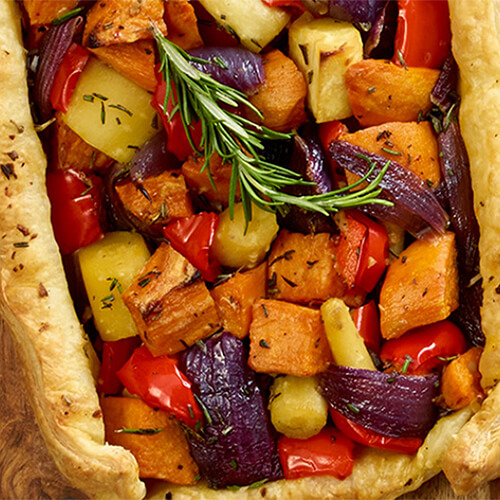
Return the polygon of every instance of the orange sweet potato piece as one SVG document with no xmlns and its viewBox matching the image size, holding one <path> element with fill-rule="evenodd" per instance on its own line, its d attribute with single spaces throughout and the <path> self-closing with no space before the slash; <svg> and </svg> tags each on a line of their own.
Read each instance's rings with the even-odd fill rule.
<svg viewBox="0 0 500 500">
<path fill-rule="evenodd" d="M 167 38 L 171 41 L 175 43 L 184 50 L 189 50 L 203 46 L 204 44 L 198 29 L 198 21 L 193 7 L 188 0 L 170 0 L 165 3 L 165 16 L 168 32 Z"/>
<path fill-rule="evenodd" d="M 458 272 L 456 262 L 456 256 L 455 237 L 454 233 L 448 232 L 443 235 L 431 234 L 412 243 L 400 255 L 398 259 L 393 260 L 390 264 L 381 290 L 379 306 L 381 317 L 381 328 L 382 336 L 387 339 L 398 337 L 410 329 L 439 321 L 448 317 L 458 306 Z"/>
<path fill-rule="evenodd" d="M 439 155 L 436 138 L 430 122 L 391 122 L 385 124 L 362 129 L 354 133 L 342 135 L 340 139 L 349 143 L 363 148 L 370 152 L 374 153 L 396 162 L 407 168 L 418 176 L 430 186 L 436 186 L 440 181 Z M 349 184 L 353 184 L 358 177 L 346 171 L 346 177 Z"/>
<path fill-rule="evenodd" d="M 478 369 L 478 365 L 482 350 L 480 347 L 473 347 L 450 362 L 444 370 L 441 381 L 441 391 L 442 399 L 446 407 L 456 410 L 463 408 L 477 399 L 481 398 L 484 394 L 480 382 L 481 375 Z"/>
<path fill-rule="evenodd" d="M 346 74 L 346 81 L 351 107 L 355 116 L 363 127 L 372 126 L 394 121 L 417 121 L 419 115 L 427 113 L 431 109 L 430 93 L 439 75 L 439 70 L 423 68 L 404 68 L 385 60 L 366 59 L 350 66 Z"/>
<path fill-rule="evenodd" d="M 266 81 L 257 89 L 256 94 L 250 97 L 250 102 L 260 110 L 263 116 L 262 123 L 267 127 L 279 131 L 289 131 L 300 126 L 307 119 L 305 111 L 305 100 L 307 93 L 307 86 L 303 75 L 292 60 L 278 50 L 273 50 L 263 56 L 264 69 Z"/>
<path fill-rule="evenodd" d="M 95 3 L 88 13 L 83 36 L 83 45 L 91 49 L 121 43 L 131 43 L 143 39 L 152 39 L 150 28 L 153 21 L 164 35 L 168 32 L 163 18 L 164 12 L 164 0 L 100 0 Z"/>
<path fill-rule="evenodd" d="M 112 159 L 103 153 L 87 143 L 77 134 L 65 124 L 61 117 L 61 113 L 57 112 L 55 116 L 54 133 L 52 145 L 52 163 L 58 169 L 65 169 L 72 168 L 76 170 L 80 170 L 105 169 L 113 163 Z"/>
<path fill-rule="evenodd" d="M 252 313 L 252 322 L 250 326 L 250 351 L 248 363 L 251 368 L 258 372 L 288 374 L 298 376 L 311 376 L 324 371 L 333 360 L 319 310 L 278 300 L 263 299 L 254 303 Z"/>
<path fill-rule="evenodd" d="M 272 298 L 305 304 L 316 302 L 321 302 L 331 297 L 342 297 L 347 291 L 347 285 L 336 269 L 336 256 L 338 245 L 338 240 L 328 233 L 320 233 L 305 235 L 282 230 L 274 243 L 268 259 L 268 293 Z"/>
<path fill-rule="evenodd" d="M 134 320 L 141 338 L 154 356 L 177 353 L 199 340 L 207 337 L 220 328 L 220 319 L 214 302 L 204 282 L 196 276 L 196 269 L 180 254 L 164 242 L 155 252 L 134 280 L 131 286 L 123 292 L 122 297 Z"/>
<path fill-rule="evenodd" d="M 187 183 L 192 190 L 203 196 L 210 201 L 222 204 L 224 207 L 228 205 L 229 191 L 232 168 L 229 164 L 223 163 L 221 158 L 218 154 L 214 154 L 210 159 L 209 166 L 213 181 L 217 189 L 214 189 L 211 183 L 206 169 L 201 172 L 204 162 L 204 158 L 191 156 L 184 163 L 181 169 Z M 237 189 L 237 198 L 239 198 L 239 186 Z"/>
<path fill-rule="evenodd" d="M 155 55 L 154 42 L 151 40 L 139 40 L 132 43 L 124 43 L 100 47 L 91 50 L 98 58 L 129 79 L 141 87 L 152 92 L 155 90 L 157 82 L 155 71 Z"/>
<path fill-rule="evenodd" d="M 238 338 L 242 339 L 248 335 L 250 325 L 252 317 L 252 306 L 255 301 L 265 296 L 266 292 L 266 262 L 251 270 L 244 272 L 238 272 L 228 280 L 211 290 L 211 294 L 221 318 L 224 329 L 230 332 Z"/>
<path fill-rule="evenodd" d="M 77 7 L 79 0 L 24 0 L 23 3 L 30 20 L 30 24 L 33 25 L 49 24 L 54 20 Z"/>
<path fill-rule="evenodd" d="M 191 216 L 193 211 L 187 187 L 184 178 L 177 170 L 167 170 L 159 174 L 144 179 L 141 191 L 129 180 L 116 184 L 116 191 L 122 203 L 131 213 L 145 224 L 149 226 L 156 224 L 165 224 L 177 218 Z M 145 196 L 146 192 L 150 199 Z"/>
<path fill-rule="evenodd" d="M 178 484 L 191 485 L 200 472 L 189 451 L 189 446 L 183 431 L 178 421 L 172 418 L 164 411 L 152 409 L 140 399 L 128 397 L 107 397 L 101 399 L 101 406 L 104 420 L 106 441 L 111 444 L 121 446 L 132 452 L 139 465 L 139 474 L 141 478 L 153 478 L 165 480 Z M 118 432 L 124 429 L 139 429 L 152 434 L 145 434 Z"/>
</svg>

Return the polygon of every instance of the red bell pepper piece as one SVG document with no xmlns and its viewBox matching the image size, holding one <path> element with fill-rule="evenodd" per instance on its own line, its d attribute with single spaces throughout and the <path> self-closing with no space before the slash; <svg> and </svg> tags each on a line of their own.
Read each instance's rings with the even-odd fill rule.
<svg viewBox="0 0 500 500">
<path fill-rule="evenodd" d="M 465 338 L 460 329 L 450 321 L 446 320 L 413 329 L 398 338 L 387 341 L 381 349 L 380 356 L 382 360 L 399 370 L 404 369 L 405 373 L 412 374 L 427 374 L 447 363 L 447 358 L 455 356 L 466 351 L 467 345 Z"/>
<path fill-rule="evenodd" d="M 318 127 L 318 132 L 319 138 L 324 150 L 328 151 L 330 143 L 334 140 L 339 139 L 340 136 L 349 132 L 348 128 L 341 121 L 336 120 L 328 122 L 322 123 Z"/>
<path fill-rule="evenodd" d="M 381 337 L 379 316 L 376 302 L 372 300 L 360 307 L 351 310 L 351 315 L 355 324 L 367 347 L 377 354 L 379 354 L 380 350 Z"/>
<path fill-rule="evenodd" d="M 189 140 L 181 118 L 179 110 L 173 114 L 174 108 L 172 97 L 170 96 L 165 110 L 166 83 L 163 79 L 162 71 L 161 73 L 158 65 L 156 69 L 157 79 L 157 86 L 153 95 L 152 102 L 153 108 L 159 112 L 167 135 L 167 150 L 171 152 L 181 161 L 185 161 L 189 155 L 193 154 L 194 150 Z M 200 121 L 194 121 L 189 127 L 191 137 L 195 145 L 199 145 L 202 137 L 202 129 Z M 175 100 L 177 103 L 177 97 L 175 87 L 173 91 Z"/>
<path fill-rule="evenodd" d="M 92 175 L 86 176 L 82 173 L 71 169 L 48 172 L 46 179 L 48 194 L 52 205 L 51 218 L 54 231 L 60 250 L 63 255 L 69 254 L 98 240 L 103 236 L 99 215 L 101 204 L 100 188 L 102 183 L 99 177 Z"/>
<path fill-rule="evenodd" d="M 216 280 L 220 273 L 220 265 L 211 254 L 211 250 L 219 220 L 219 216 L 214 213 L 202 212 L 192 216 L 181 218 L 164 227 L 163 231 L 164 235 L 170 242 L 173 248 L 186 257 L 201 273 L 204 279 L 212 282 Z"/>
<path fill-rule="evenodd" d="M 53 108 L 64 113 L 67 112 L 72 95 L 80 75 L 86 65 L 89 58 L 89 52 L 84 48 L 76 43 L 72 43 L 67 52 L 55 77 L 51 91 L 50 100 Z"/>
<path fill-rule="evenodd" d="M 371 430 L 365 428 L 360 425 L 353 422 L 334 409 L 330 408 L 330 414 L 335 425 L 345 436 L 358 443 L 371 447 L 378 448 L 400 453 L 411 454 L 416 453 L 424 441 L 420 438 L 399 438 L 386 436 Z"/>
<path fill-rule="evenodd" d="M 293 8 L 298 9 L 299 12 L 305 12 L 306 10 L 305 6 L 304 6 L 300 0 L 262 0 L 264 4 L 265 4 L 270 7 L 289 7 Z"/>
<path fill-rule="evenodd" d="M 450 52 L 451 36 L 448 2 L 441 0 L 398 0 L 399 11 L 398 22 L 395 39 L 395 52 L 392 61 L 401 65 L 400 56 L 408 67 L 415 67 L 440 68 Z"/>
<path fill-rule="evenodd" d="M 355 286 L 367 292 L 371 292 L 385 270 L 388 257 L 388 238 L 386 228 L 359 213 L 350 212 L 345 214 L 346 227 L 342 229 L 342 235 L 337 254 L 337 264 L 339 271 L 350 288 Z"/>
<path fill-rule="evenodd" d="M 353 451 L 355 446 L 352 441 L 337 430 L 332 428 L 325 428 L 317 435 L 305 440 L 291 438 L 284 436 L 279 439 L 278 444 L 279 457 L 286 479 L 294 479 L 311 476 L 331 475 L 339 479 L 343 479 L 349 476 L 352 472 L 354 460 Z"/>
<path fill-rule="evenodd" d="M 97 386 L 98 394 L 117 394 L 122 390 L 123 386 L 116 373 L 121 369 L 124 364 L 130 357 L 135 349 L 140 345 L 140 341 L 139 337 L 130 337 L 114 341 L 108 341 L 103 343 L 101 364 Z"/>
<path fill-rule="evenodd" d="M 191 388 L 191 384 L 184 374 L 178 369 L 178 360 L 167 356 L 154 357 L 144 345 L 135 350 L 130 358 L 117 373 L 119 379 L 130 393 L 137 395 L 153 408 L 159 408 L 173 414 L 193 429 L 197 421 L 203 422 L 202 413 L 195 399 Z"/>
</svg>

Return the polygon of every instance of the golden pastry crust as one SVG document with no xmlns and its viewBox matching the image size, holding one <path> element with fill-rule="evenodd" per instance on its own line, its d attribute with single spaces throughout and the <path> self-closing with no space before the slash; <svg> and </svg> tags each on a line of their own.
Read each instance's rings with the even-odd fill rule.
<svg viewBox="0 0 500 500">
<path fill-rule="evenodd" d="M 481 234 L 479 245 L 480 257 L 480 271 L 483 278 L 484 299 L 481 314 L 486 343 L 480 362 L 483 388 L 491 389 L 500 378 L 500 156 L 500 0 L 449 0 L 453 37 L 453 51 L 459 67 L 461 80 L 460 89 L 462 100 L 460 115 L 461 130 L 470 158 L 475 207 Z M 459 434 L 444 460 L 444 471 L 457 494 L 467 494 L 483 482 L 500 476 L 500 388 L 496 386 L 478 412 Z"/>
<path fill-rule="evenodd" d="M 50 207 L 45 191 L 45 158 L 32 123 L 27 93 L 24 53 L 16 3 L 10 0 L 0 0 L 0 150 L 2 169 L 0 179 L 0 311 L 11 327 L 19 355 L 24 367 L 35 413 L 45 440 L 60 469 L 75 486 L 94 498 L 142 498 L 146 493 L 144 484 L 138 479 L 138 467 L 132 455 L 124 449 L 105 444 L 102 418 L 94 383 L 95 355 L 76 317 L 65 279 L 60 256 L 50 225 Z M 262 498 L 263 487 L 267 498 L 281 499 L 290 498 L 332 499 L 337 498 L 394 498 L 417 487 L 440 471 L 443 455 L 459 430 L 470 417 L 471 409 L 465 409 L 439 421 L 415 457 L 367 449 L 356 463 L 353 474 L 343 481 L 328 477 L 310 478 L 294 481 L 280 481 L 253 489 L 243 488 L 238 491 L 214 491 L 201 485 L 197 487 L 179 487 L 159 486 L 150 493 L 164 496 L 168 490 L 174 499 L 203 498 Z"/>
</svg>

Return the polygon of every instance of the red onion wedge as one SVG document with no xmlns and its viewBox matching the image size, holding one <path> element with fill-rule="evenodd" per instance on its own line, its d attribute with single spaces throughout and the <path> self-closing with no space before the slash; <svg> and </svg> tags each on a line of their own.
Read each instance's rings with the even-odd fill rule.
<svg viewBox="0 0 500 500">
<path fill-rule="evenodd" d="M 431 93 L 431 100 L 434 105 L 438 107 L 443 114 L 446 114 L 452 105 L 457 102 L 458 95 L 457 95 L 456 91 L 458 80 L 458 67 L 452 55 L 451 55 L 445 60 L 438 79 Z"/>
<path fill-rule="evenodd" d="M 201 60 L 199 61 L 191 61 L 191 64 L 199 70 L 210 75 L 215 79 L 220 82 L 247 94 L 251 93 L 266 80 L 265 79 L 262 57 L 246 49 L 237 47 L 205 47 L 189 51 L 190 55 Z"/>
<path fill-rule="evenodd" d="M 385 165 L 389 162 L 388 168 L 379 185 L 382 190 L 380 197 L 395 203 L 393 207 L 383 207 L 383 210 L 378 210 L 379 214 L 389 213 L 392 220 L 399 218 L 405 228 L 414 234 L 421 234 L 424 222 L 439 233 L 443 233 L 448 223 L 448 217 L 432 190 L 417 176 L 412 172 L 394 161 L 390 161 L 385 158 L 367 151 L 359 147 L 340 140 L 333 140 L 330 145 L 328 152 L 332 160 L 336 162 L 341 167 L 359 176 L 363 176 L 369 173 L 371 167 L 374 166 L 372 173 L 368 177 L 368 181 L 373 181 Z M 365 205 L 370 209 L 373 205 Z"/>
<path fill-rule="evenodd" d="M 76 30 L 82 21 L 83 17 L 75 17 L 62 24 L 51 26 L 42 39 L 40 44 L 38 65 L 34 87 L 34 98 L 38 108 L 40 120 L 44 122 L 50 119 L 53 114 L 53 110 L 50 100 L 50 96 L 54 80 L 64 57 L 72 42 Z"/>
<path fill-rule="evenodd" d="M 422 376 L 411 376 L 333 365 L 321 377 L 320 384 L 322 391 L 330 406 L 349 419 L 366 428 L 387 436 L 396 437 L 415 437 L 424 438 L 437 419 L 437 409 L 433 402 L 437 394 L 437 376 L 426 377 Z"/>
</svg>

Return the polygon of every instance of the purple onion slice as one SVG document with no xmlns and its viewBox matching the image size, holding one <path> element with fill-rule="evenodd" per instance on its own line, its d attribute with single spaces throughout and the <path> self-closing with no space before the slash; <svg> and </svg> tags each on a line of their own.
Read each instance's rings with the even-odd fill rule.
<svg viewBox="0 0 500 500">
<path fill-rule="evenodd" d="M 263 64 L 261 56 L 243 48 L 235 47 L 203 47 L 196 49 L 190 50 L 188 54 L 202 60 L 210 61 L 209 63 L 205 63 L 193 61 L 191 63 L 194 67 L 201 71 L 210 75 L 215 79 L 220 82 L 247 94 L 251 93 L 260 85 L 265 81 L 265 77 Z"/>
<path fill-rule="evenodd" d="M 377 176 L 385 165 L 389 162 L 388 168 L 379 185 L 382 189 L 381 197 L 393 202 L 395 206 L 391 209 L 379 210 L 381 214 L 388 212 L 402 221 L 406 221 L 414 226 L 409 227 L 405 226 L 409 231 L 415 234 L 421 234 L 423 223 L 425 223 L 439 233 L 443 233 L 448 223 L 448 217 L 432 190 L 417 176 L 412 172 L 394 161 L 390 161 L 385 158 L 367 151 L 359 147 L 340 140 L 331 141 L 329 149 L 329 155 L 339 166 L 359 176 L 365 176 L 369 171 L 373 164 L 374 168 L 367 180 L 372 181 Z"/>
<path fill-rule="evenodd" d="M 39 59 L 34 88 L 34 98 L 37 105 L 41 121 L 44 122 L 48 120 L 52 117 L 53 111 L 50 100 L 50 96 L 55 77 L 59 69 L 63 59 L 73 40 L 77 28 L 84 19 L 81 17 L 75 17 L 59 25 L 52 25 L 41 40 L 39 52 Z"/>
<path fill-rule="evenodd" d="M 320 377 L 320 384 L 322 391 L 330 406 L 349 419 L 366 428 L 387 436 L 396 437 L 413 437 L 424 438 L 437 420 L 437 409 L 433 402 L 438 393 L 436 383 L 439 377 L 411 376 L 333 365 Z"/>
<path fill-rule="evenodd" d="M 212 487 L 221 488 L 230 485 L 246 485 L 266 479 L 274 480 L 282 477 L 282 471 L 267 414 L 266 405 L 255 375 L 248 367 L 246 361 L 247 357 L 242 341 L 225 332 L 192 347 L 181 356 L 179 367 L 193 384 L 193 388 L 206 417 L 203 428 L 187 433 L 192 454 L 202 473 L 207 479 Z"/>
<path fill-rule="evenodd" d="M 379 13 L 388 0 L 302 0 L 303 5 L 314 14 L 323 15 L 327 13 L 332 18 L 351 22 L 366 23 L 373 24 L 376 20 Z"/>
<path fill-rule="evenodd" d="M 437 81 L 431 93 L 431 100 L 434 105 L 438 107 L 443 114 L 446 114 L 453 104 L 457 103 L 458 96 L 456 92 L 458 80 L 458 67 L 452 55 L 449 55 L 445 61 Z"/>
</svg>

